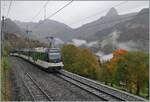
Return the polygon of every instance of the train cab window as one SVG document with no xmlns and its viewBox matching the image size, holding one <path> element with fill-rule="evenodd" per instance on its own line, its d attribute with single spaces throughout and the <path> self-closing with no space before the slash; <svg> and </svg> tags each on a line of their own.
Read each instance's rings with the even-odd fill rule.
<svg viewBox="0 0 150 102">
<path fill-rule="evenodd" d="M 61 54 L 59 53 L 49 53 L 48 56 L 49 54 L 49 59 L 52 60 L 54 60 L 59 59 L 60 61 L 61 57 Z"/>
</svg>

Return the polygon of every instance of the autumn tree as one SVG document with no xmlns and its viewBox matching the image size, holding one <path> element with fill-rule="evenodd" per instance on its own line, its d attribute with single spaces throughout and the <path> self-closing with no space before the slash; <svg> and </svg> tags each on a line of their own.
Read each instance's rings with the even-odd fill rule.
<svg viewBox="0 0 150 102">
<path fill-rule="evenodd" d="M 149 61 L 148 54 L 147 54 L 143 52 L 137 51 L 133 51 L 123 56 L 123 57 L 126 62 L 126 66 L 128 69 L 128 75 L 130 84 L 134 84 L 132 85 L 135 86 L 137 96 L 138 95 L 140 94 L 140 90 L 145 87 L 146 87 L 148 83 L 149 69 L 148 70 L 149 66 Z"/>
<path fill-rule="evenodd" d="M 127 88 L 131 91 L 129 92 L 136 93 L 138 95 L 139 95 L 142 88 L 146 88 L 148 85 L 148 74 L 149 76 L 148 70 L 149 66 L 148 65 L 149 60 L 148 62 L 149 58 L 148 60 L 148 54 L 144 53 L 145 52 L 135 51 L 130 51 L 130 52 L 123 54 L 119 55 L 121 54 L 116 54 L 116 56 L 112 59 L 115 64 L 115 66 L 112 66 L 116 68 L 116 70 L 114 72 L 115 78 L 114 76 L 115 80 L 115 81 L 117 85 L 120 85 L 120 83 L 125 84 L 126 88 Z"/>
<path fill-rule="evenodd" d="M 80 71 L 82 75 L 93 79 L 97 79 L 98 78 L 100 73 L 99 74 L 100 70 L 100 69 L 98 61 L 96 57 L 92 52 L 91 50 L 84 48 L 86 49 L 81 49 L 79 54 L 78 59 L 77 66 L 76 66 L 79 70 L 80 68 Z"/>
<path fill-rule="evenodd" d="M 96 57 L 92 52 L 91 50 L 84 48 L 78 48 L 73 45 L 65 45 L 62 49 L 63 60 L 65 67 L 65 69 L 78 74 L 86 77 L 94 79 L 98 79 L 100 74 L 100 69 L 98 61 Z"/>
<path fill-rule="evenodd" d="M 73 64 L 76 62 L 77 62 L 78 52 L 79 54 L 79 49 L 73 45 L 69 44 L 70 45 L 64 45 L 62 49 L 62 57 L 65 69 L 70 70 L 68 71 L 74 72 Z"/>
<path fill-rule="evenodd" d="M 103 67 L 101 71 L 101 81 L 105 81 L 103 82 L 108 83 L 114 84 L 120 86 L 125 86 L 124 88 L 129 90 L 129 91 L 138 95 L 139 95 L 141 90 L 150 87 L 148 86 L 149 78 L 149 69 L 148 71 L 149 65 L 149 61 L 148 54 L 140 51 L 131 51 L 129 52 L 125 50 L 120 49 L 113 52 L 113 58 L 109 61 L 104 64 L 103 63 Z"/>
<path fill-rule="evenodd" d="M 102 64 L 101 68 L 100 81 L 105 82 L 103 83 L 107 84 L 112 82 L 112 77 L 108 67 L 108 64 L 111 62 L 106 62 Z"/>
<path fill-rule="evenodd" d="M 124 58 L 120 57 L 119 59 L 118 57 L 118 61 L 117 59 L 115 63 L 116 65 L 116 69 L 114 73 L 114 77 L 115 83 L 116 84 L 120 86 L 124 86 L 127 87 L 128 79 L 129 79 L 128 74 L 128 69 L 126 60 Z"/>
</svg>

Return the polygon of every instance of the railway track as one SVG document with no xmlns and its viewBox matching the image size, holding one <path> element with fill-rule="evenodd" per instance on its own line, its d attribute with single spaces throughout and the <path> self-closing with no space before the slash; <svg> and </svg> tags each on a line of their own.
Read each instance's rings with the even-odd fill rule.
<svg viewBox="0 0 150 102">
<path fill-rule="evenodd" d="M 34 102 L 35 101 L 53 101 L 53 98 L 51 97 L 43 90 L 42 89 L 38 84 L 31 76 L 29 73 L 26 73 L 24 77 L 24 78 L 23 82 L 25 86 L 29 92 L 29 93 L 31 96 Z"/>
<path fill-rule="evenodd" d="M 112 95 L 101 90 L 89 85 L 88 84 L 74 79 L 69 76 L 67 76 L 61 73 L 57 74 L 57 76 L 67 81 L 68 82 L 69 82 L 75 85 L 88 92 L 106 101 L 125 101 L 117 97 L 113 96 Z"/>
<path fill-rule="evenodd" d="M 103 100 L 108 101 L 145 101 L 145 99 L 132 95 L 128 93 L 117 90 L 101 85 L 98 83 L 97 83 L 94 81 L 87 79 L 75 74 L 68 72 L 64 70 L 63 70 L 58 73 L 60 74 L 57 74 L 57 76 L 77 86 L 96 96 L 103 99 Z"/>
</svg>

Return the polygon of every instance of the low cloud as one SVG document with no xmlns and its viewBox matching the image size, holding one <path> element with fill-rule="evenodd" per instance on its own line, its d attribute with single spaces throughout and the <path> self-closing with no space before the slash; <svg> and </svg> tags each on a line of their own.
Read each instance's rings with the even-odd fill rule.
<svg viewBox="0 0 150 102">
<path fill-rule="evenodd" d="M 86 40 L 76 39 L 72 39 L 73 44 L 77 46 L 79 46 L 87 44 Z"/>
<path fill-rule="evenodd" d="M 128 50 L 128 51 L 137 50 L 137 46 L 138 46 L 136 43 L 131 40 L 127 42 L 119 42 L 117 45 L 118 48 Z"/>
<path fill-rule="evenodd" d="M 117 45 L 117 39 L 119 38 L 120 34 L 120 32 L 119 31 L 115 31 L 113 32 L 107 36 L 105 38 L 102 42 L 101 44 L 101 48 L 102 48 L 106 45 L 110 44 L 114 46 Z"/>
</svg>

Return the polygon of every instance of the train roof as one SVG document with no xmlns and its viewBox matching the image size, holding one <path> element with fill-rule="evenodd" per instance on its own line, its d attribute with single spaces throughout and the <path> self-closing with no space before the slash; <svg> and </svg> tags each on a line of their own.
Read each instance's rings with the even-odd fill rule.
<svg viewBox="0 0 150 102">
<path fill-rule="evenodd" d="M 26 51 L 37 52 L 60 52 L 60 49 L 58 48 L 33 48 L 27 49 L 29 48 L 23 48 L 25 49 L 20 49 L 18 50 L 17 48 L 17 51 L 21 51 L 28 52 Z"/>
</svg>

